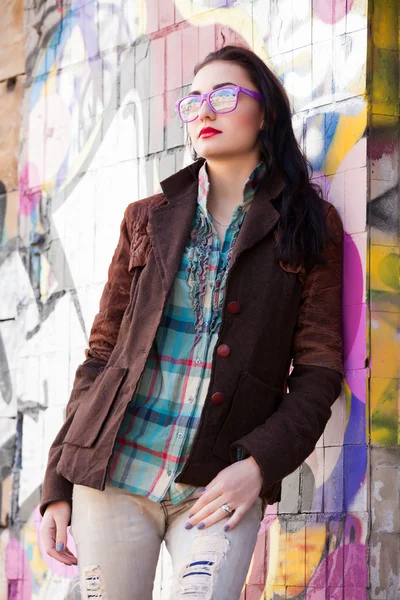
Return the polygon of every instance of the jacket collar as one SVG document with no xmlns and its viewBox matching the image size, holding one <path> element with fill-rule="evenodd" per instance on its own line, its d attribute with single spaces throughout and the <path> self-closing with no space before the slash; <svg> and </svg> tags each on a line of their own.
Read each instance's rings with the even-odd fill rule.
<svg viewBox="0 0 400 600">
<path fill-rule="evenodd" d="M 206 160 L 202 157 L 160 182 L 163 194 L 166 202 L 151 213 L 149 219 L 151 240 L 155 257 L 160 270 L 165 292 L 169 293 L 178 268 L 181 257 L 190 234 L 191 227 L 195 214 L 197 203 L 199 170 Z M 276 170 L 266 176 L 260 183 L 241 227 L 232 252 L 231 267 L 240 253 L 254 245 L 269 233 L 279 220 L 279 212 L 274 208 L 272 200 L 277 198 L 286 185 L 282 177 Z"/>
<path fill-rule="evenodd" d="M 173 206 L 184 202 L 193 192 L 193 188 L 197 191 L 199 172 L 205 161 L 205 157 L 200 157 L 199 159 L 160 182 L 163 194 L 169 206 Z M 271 174 L 267 174 L 260 183 L 259 192 L 260 202 L 264 204 L 268 201 L 275 199 L 285 187 L 285 181 L 276 168 Z"/>
<path fill-rule="evenodd" d="M 252 171 L 243 185 L 242 194 L 240 205 L 235 208 L 232 215 L 235 221 L 242 213 L 248 210 L 255 193 L 257 191 L 259 184 L 265 176 L 267 168 L 265 163 L 262 159 Z M 198 203 L 205 215 L 208 212 L 207 208 L 208 198 L 210 187 L 210 182 L 207 169 L 207 162 L 204 161 L 198 173 Z"/>
</svg>

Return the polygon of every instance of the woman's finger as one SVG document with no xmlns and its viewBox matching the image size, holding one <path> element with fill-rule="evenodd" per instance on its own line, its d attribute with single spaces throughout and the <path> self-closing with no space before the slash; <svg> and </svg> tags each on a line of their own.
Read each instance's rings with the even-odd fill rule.
<svg viewBox="0 0 400 600">
<path fill-rule="evenodd" d="M 226 520 L 226 518 L 230 516 L 219 506 L 212 514 L 201 520 L 198 525 L 198 529 L 204 529 L 222 520 Z M 229 530 L 238 522 L 239 522 L 243 515 L 247 511 L 242 507 L 234 508 L 235 513 L 230 517 L 228 522 L 224 523 L 224 529 L 228 523 L 232 522 L 233 516 L 239 515 L 234 519 L 233 524 L 229 526 Z"/>
<path fill-rule="evenodd" d="M 56 529 L 54 520 L 51 518 L 44 518 L 41 524 L 40 529 L 40 534 L 42 539 L 43 547 L 46 553 L 47 553 L 54 548 L 55 550 Z"/>
<path fill-rule="evenodd" d="M 211 490 L 214 486 L 218 484 L 220 482 L 217 479 L 218 475 L 217 477 L 210 481 L 203 489 L 205 489 L 207 491 Z"/>
<path fill-rule="evenodd" d="M 213 501 L 220 496 L 220 491 L 214 487 L 214 489 L 207 489 L 196 501 L 190 508 L 189 514 L 192 515 L 199 513 L 202 509 Z"/>
<path fill-rule="evenodd" d="M 229 531 L 233 529 L 240 521 L 243 517 L 244 515 L 249 509 L 242 505 L 241 504 L 229 518 L 227 522 L 225 523 L 224 524 L 224 531 Z"/>
<path fill-rule="evenodd" d="M 75 558 L 74 554 L 70 551 L 68 547 L 66 547 L 63 552 L 69 555 L 74 557 Z"/>
<path fill-rule="evenodd" d="M 76 565 L 77 564 L 77 560 L 76 558 L 67 556 L 63 553 L 59 552 L 54 549 L 47 550 L 47 554 L 59 562 L 60 562 L 68 566 Z"/>
<path fill-rule="evenodd" d="M 77 559 L 75 555 L 66 547 L 62 552 L 61 554 L 62 554 L 67 558 L 72 560 L 72 564 L 77 564 Z"/>
<path fill-rule="evenodd" d="M 221 519 L 227 516 L 227 513 L 221 508 L 225 501 L 223 496 L 218 496 L 204 506 L 199 509 L 195 514 L 192 509 L 190 514 L 194 513 L 192 517 L 191 516 L 188 522 L 193 526 L 197 526 L 200 522 L 205 522 L 209 515 L 213 515 L 214 513 L 219 514 L 220 518 Z"/>
</svg>

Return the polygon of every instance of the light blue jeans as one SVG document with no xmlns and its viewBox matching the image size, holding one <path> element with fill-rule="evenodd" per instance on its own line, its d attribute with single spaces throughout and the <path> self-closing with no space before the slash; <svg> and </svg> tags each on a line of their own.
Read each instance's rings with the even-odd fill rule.
<svg viewBox="0 0 400 600">
<path fill-rule="evenodd" d="M 161 546 L 163 539 L 171 558 L 173 573 L 172 589 L 170 600 L 239 600 L 250 565 L 262 519 L 262 503 L 259 497 L 237 525 L 227 533 L 222 530 L 229 516 L 200 531 L 195 525 L 190 531 L 185 528 L 191 508 L 199 496 L 199 487 L 186 499 L 178 504 L 172 504 L 169 494 L 162 502 L 154 502 L 142 496 L 107 485 L 105 490 L 101 491 L 81 485 L 74 485 L 71 530 L 77 549 L 82 599 L 123 600 L 152 600 L 153 585 Z"/>
</svg>

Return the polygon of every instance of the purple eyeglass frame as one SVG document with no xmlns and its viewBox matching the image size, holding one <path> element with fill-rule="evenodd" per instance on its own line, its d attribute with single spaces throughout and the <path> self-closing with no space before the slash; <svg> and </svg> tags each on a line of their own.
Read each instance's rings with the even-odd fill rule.
<svg viewBox="0 0 400 600">
<path fill-rule="evenodd" d="M 200 103 L 199 112 L 204 100 L 206 100 L 208 105 L 212 111 L 218 114 L 226 114 L 235 110 L 237 107 L 239 92 L 242 92 L 260 101 L 264 100 L 262 94 L 241 86 L 225 86 L 220 88 L 215 89 L 203 94 L 190 94 L 182 98 L 175 102 L 176 110 L 177 108 L 178 115 L 182 122 L 187 123 L 191 122 L 197 119 L 198 115 L 193 119 L 187 121 L 187 120 L 182 119 L 180 112 L 180 103 L 187 98 L 191 97 L 195 97 L 200 99 Z M 236 97 L 235 106 L 230 110 L 221 112 L 215 110 L 212 106 L 210 102 L 210 95 L 215 92 L 216 92 L 222 89 L 234 89 L 236 92 Z"/>
</svg>

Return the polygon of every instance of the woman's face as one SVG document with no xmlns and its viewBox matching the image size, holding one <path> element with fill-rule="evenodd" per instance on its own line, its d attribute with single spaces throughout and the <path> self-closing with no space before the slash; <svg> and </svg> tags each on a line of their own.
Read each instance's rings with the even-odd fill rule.
<svg viewBox="0 0 400 600">
<path fill-rule="evenodd" d="M 212 111 L 205 100 L 202 105 L 197 118 L 187 124 L 189 134 L 194 148 L 199 155 L 207 159 L 226 158 L 239 155 L 243 155 L 253 152 L 257 145 L 257 137 L 263 121 L 264 109 L 263 104 L 256 99 L 240 91 L 236 109 L 230 113 L 218 114 Z M 259 91 L 250 80 L 245 69 L 237 64 L 225 61 L 214 61 L 201 69 L 194 77 L 189 94 L 194 91 L 202 93 L 211 91 L 213 87 L 222 83 L 228 83 L 241 86 L 254 91 Z M 199 137 L 200 131 L 207 126 L 218 130 L 223 133 L 209 137 Z"/>
</svg>

